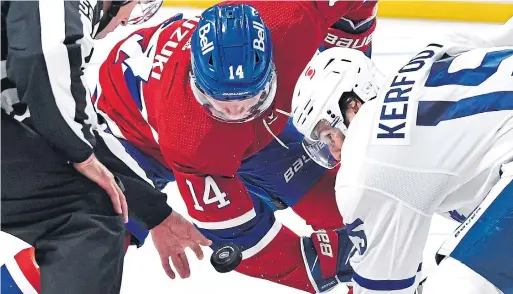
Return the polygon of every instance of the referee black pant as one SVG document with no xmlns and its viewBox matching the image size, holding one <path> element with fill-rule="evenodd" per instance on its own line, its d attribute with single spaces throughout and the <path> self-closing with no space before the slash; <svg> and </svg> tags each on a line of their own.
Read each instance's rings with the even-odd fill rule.
<svg viewBox="0 0 513 294">
<path fill-rule="evenodd" d="M 6 114 L 2 110 L 1 129 L 1 231 L 14 235 L 35 247 L 36 260 L 40 268 L 41 276 L 41 289 L 43 294 L 119 293 L 122 275 L 124 251 L 124 228 L 122 218 L 114 212 L 110 198 L 99 186 L 79 173 L 41 137 Z"/>
</svg>

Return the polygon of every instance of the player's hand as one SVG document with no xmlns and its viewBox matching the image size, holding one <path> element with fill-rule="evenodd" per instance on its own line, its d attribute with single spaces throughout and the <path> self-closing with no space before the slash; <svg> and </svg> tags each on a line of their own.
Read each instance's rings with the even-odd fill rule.
<svg viewBox="0 0 513 294">
<path fill-rule="evenodd" d="M 203 259 L 203 252 L 200 246 L 209 246 L 213 243 L 204 237 L 194 226 L 174 210 L 163 222 L 151 230 L 152 239 L 160 257 L 162 265 L 166 273 L 171 279 L 175 279 L 175 274 L 170 265 L 169 260 L 170 258 L 176 270 L 181 278 L 186 278 L 190 276 L 190 266 L 185 252 L 185 248 L 189 247 L 195 254 L 199 260 Z"/>
<path fill-rule="evenodd" d="M 116 182 L 114 177 L 112 173 L 98 160 L 93 153 L 88 159 L 81 163 L 74 163 L 73 165 L 75 169 L 85 176 L 91 180 L 96 183 L 105 190 L 111 199 L 115 211 L 119 214 L 123 214 L 124 219 L 125 223 L 128 222 L 128 207 L 126 199 L 124 194 Z"/>
</svg>

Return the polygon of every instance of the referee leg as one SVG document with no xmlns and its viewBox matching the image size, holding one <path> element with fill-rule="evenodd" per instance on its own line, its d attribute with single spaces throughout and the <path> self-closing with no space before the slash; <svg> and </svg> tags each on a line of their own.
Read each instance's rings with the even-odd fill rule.
<svg viewBox="0 0 513 294">
<path fill-rule="evenodd" d="M 124 251 L 124 230 L 122 218 L 114 212 L 109 196 L 97 185 L 79 173 L 57 152 L 38 135 L 2 112 L 2 147 L 1 178 L 2 212 L 1 216 L 2 230 L 23 240 L 35 247 L 36 260 L 41 269 L 41 293 L 119 293 L 121 281 Z"/>
</svg>

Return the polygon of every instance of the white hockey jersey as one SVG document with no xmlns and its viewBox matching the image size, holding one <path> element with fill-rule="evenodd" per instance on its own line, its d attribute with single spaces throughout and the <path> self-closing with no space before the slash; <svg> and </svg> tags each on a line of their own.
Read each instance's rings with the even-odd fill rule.
<svg viewBox="0 0 513 294">
<path fill-rule="evenodd" d="M 342 151 L 341 165 L 336 184 L 337 201 L 351 239 L 357 250 L 350 260 L 354 270 L 354 294 L 369 293 L 413 293 L 418 283 L 416 276 L 420 272 L 423 253 L 432 215 L 466 208 L 468 212 L 480 203 L 499 179 L 499 171 L 502 165 L 513 160 L 513 18 L 508 23 L 485 36 L 452 36 L 446 41 L 435 42 L 429 45 L 385 83 L 377 98 L 365 104 L 351 123 Z"/>
</svg>

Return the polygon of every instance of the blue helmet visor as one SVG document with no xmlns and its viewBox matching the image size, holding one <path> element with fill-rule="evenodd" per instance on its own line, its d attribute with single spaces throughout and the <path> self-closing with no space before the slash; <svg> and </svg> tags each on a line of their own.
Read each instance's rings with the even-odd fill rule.
<svg viewBox="0 0 513 294">
<path fill-rule="evenodd" d="M 205 107 L 212 117 L 223 122 L 234 123 L 241 123 L 250 121 L 259 116 L 269 108 L 274 100 L 274 98 L 276 93 L 277 83 L 276 73 L 274 69 L 271 73 L 271 78 L 262 91 L 255 95 L 241 97 L 227 101 L 218 100 L 212 97 L 199 88 L 196 82 L 194 75 L 192 73 L 190 78 L 191 87 L 195 97 L 200 104 Z M 234 94 L 228 93 L 226 95 L 232 95 Z"/>
</svg>

